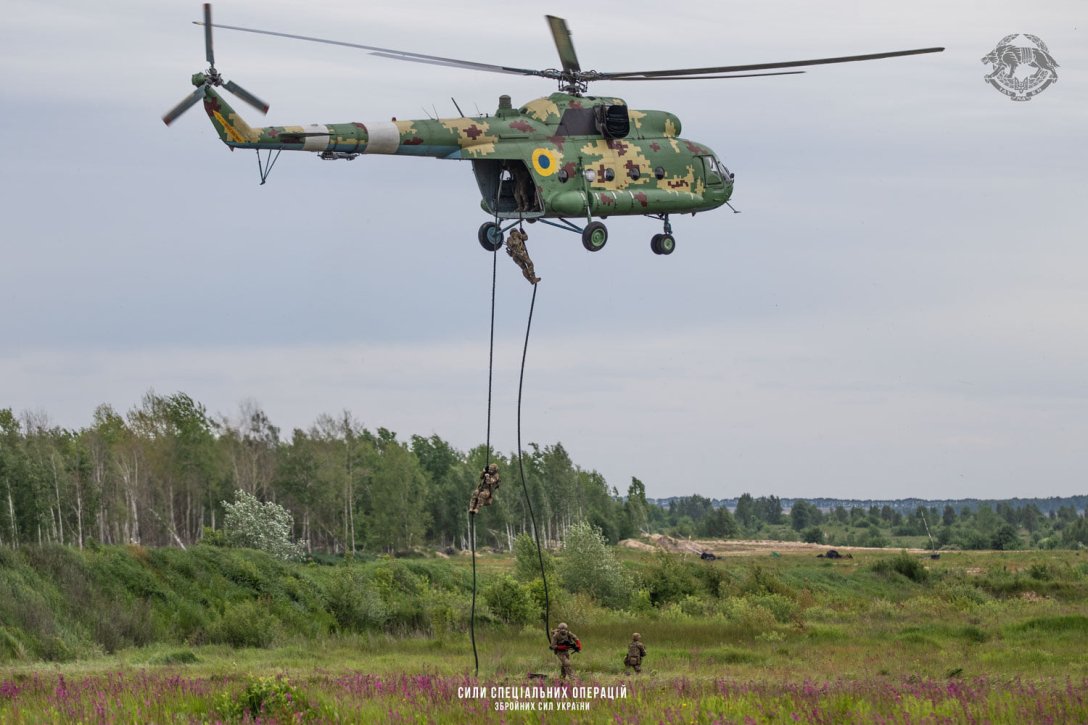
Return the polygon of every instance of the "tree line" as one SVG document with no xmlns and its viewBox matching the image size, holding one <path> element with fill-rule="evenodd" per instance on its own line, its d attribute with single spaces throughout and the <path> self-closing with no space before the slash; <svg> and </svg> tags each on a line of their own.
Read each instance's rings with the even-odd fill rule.
<svg viewBox="0 0 1088 725">
<path fill-rule="evenodd" d="M 837 505 L 827 511 L 804 499 L 793 499 L 789 509 L 774 495 L 755 497 L 746 492 L 739 497 L 732 511 L 708 498 L 697 495 L 670 499 L 665 507 L 651 504 L 650 527 L 681 537 L 699 536 L 709 538 L 793 538 L 810 543 L 885 547 L 891 545 L 893 537 L 923 537 L 934 548 L 974 549 L 1077 548 L 1088 546 L 1088 518 L 1071 504 L 1063 504 L 1044 513 L 1035 503 L 1020 500 L 965 504 L 958 509 L 950 504 L 939 506 L 917 505 L 913 511 L 904 513 L 889 505 L 862 507 Z"/>
<path fill-rule="evenodd" d="M 635 479 L 624 497 L 598 473 L 577 467 L 561 444 L 528 446 L 519 468 L 516 457 L 477 447 L 461 453 L 437 435 L 400 440 L 387 428 L 367 429 L 349 413 L 321 416 L 307 429 L 295 429 L 286 438 L 255 402 L 243 403 L 236 418 L 211 417 L 205 407 L 184 393 L 161 395 L 149 391 L 135 407 L 123 415 L 107 404 L 96 408 L 90 426 L 76 431 L 50 425 L 45 415 L 0 409 L 0 545 L 58 543 L 83 547 L 91 543 L 190 546 L 223 526 L 224 504 L 239 490 L 285 507 L 294 517 L 295 533 L 309 551 L 335 554 L 402 551 L 420 547 L 468 547 L 468 501 L 488 460 L 499 464 L 503 481 L 494 504 L 477 517 L 477 545 L 510 548 L 519 533 L 531 532 L 530 504 L 543 540 L 556 542 L 575 521 L 590 521 L 612 542 L 644 529 L 648 518 L 644 486 Z M 518 474 L 523 468 L 530 499 L 527 506 Z"/>
<path fill-rule="evenodd" d="M 647 500 L 644 484 L 634 477 L 623 494 L 599 473 L 576 465 L 561 444 L 527 446 L 519 466 L 516 453 L 505 455 L 481 445 L 463 453 L 436 435 L 401 440 L 387 428 L 367 429 L 349 413 L 319 416 L 313 425 L 284 436 L 255 402 L 244 402 L 235 418 L 215 417 L 187 394 L 159 395 L 152 391 L 124 415 L 106 404 L 96 408 L 90 426 L 75 431 L 51 425 L 45 415 L 0 409 L 0 545 L 57 543 L 82 547 L 90 543 L 188 547 L 223 529 L 225 503 L 239 490 L 285 507 L 293 517 L 294 535 L 310 553 L 346 554 L 407 551 L 417 547 L 468 548 L 468 501 L 488 461 L 499 464 L 503 482 L 494 505 L 484 509 L 477 519 L 477 544 L 511 550 L 519 533 L 532 533 L 531 510 L 543 541 L 556 545 L 574 523 L 585 521 L 598 528 L 609 543 L 650 531 L 710 538 L 791 538 L 835 545 L 888 546 L 892 537 L 925 536 L 935 545 L 971 549 L 1088 546 L 1088 520 L 1070 504 L 1045 513 L 1032 503 L 937 507 L 920 505 L 907 514 L 888 506 L 822 508 L 798 498 L 787 511 L 777 496 L 740 495 L 733 510 L 698 495 L 670 499 L 664 507 Z M 528 502 L 520 484 L 524 471 Z"/>
</svg>

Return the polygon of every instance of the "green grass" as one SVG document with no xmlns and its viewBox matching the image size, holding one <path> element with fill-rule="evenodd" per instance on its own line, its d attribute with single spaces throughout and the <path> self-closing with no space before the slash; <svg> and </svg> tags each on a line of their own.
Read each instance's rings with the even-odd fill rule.
<svg viewBox="0 0 1088 725">
<path fill-rule="evenodd" d="M 719 715 L 787 718 L 801 705 L 819 707 L 821 713 L 864 720 L 886 708 L 882 687 L 900 687 L 898 712 L 940 718 L 952 695 L 911 694 L 915 683 L 971 682 L 978 719 L 1020 716 L 1030 695 L 1002 701 L 998 682 L 1033 682 L 1045 693 L 1065 682 L 1088 682 L 1088 568 L 1080 552 L 950 552 L 935 560 L 894 551 L 856 552 L 854 559 L 833 562 L 802 554 L 726 558 L 713 562 L 623 551 L 621 559 L 635 586 L 628 609 L 605 609 L 584 595 L 552 589 L 551 622 L 567 621 L 586 647 L 574 660 L 577 674 L 603 684 L 625 682 L 622 658 L 632 632 L 640 631 L 648 649 L 639 701 L 661 720 L 669 717 L 652 699 L 656 687 L 709 722 Z M 143 678 L 167 689 L 171 710 L 148 710 L 136 693 L 122 703 L 122 721 L 246 717 L 230 704 L 248 697 L 283 709 L 302 697 L 313 719 L 382 709 L 411 714 L 399 700 L 365 703 L 342 691 L 344 678 L 426 676 L 454 683 L 472 670 L 473 656 L 468 630 L 472 562 L 467 558 L 284 564 L 257 552 L 201 546 L 187 552 L 121 547 L 82 552 L 54 547 L 0 551 L 0 721 L 35 722 L 45 718 L 60 677 L 92 687 L 115 672 L 137 693 Z M 546 647 L 543 624 L 500 626 L 479 600 L 476 641 L 483 681 L 523 683 L 529 673 L 555 674 L 558 664 Z M 489 553 L 477 562 L 481 588 L 514 568 L 510 556 Z M 466 713 L 467 704 L 428 702 L 418 705 L 436 719 Z M 199 683 L 199 694 L 168 684 L 178 676 Z M 823 682 L 825 694 L 793 691 L 805 682 Z M 73 700 L 73 719 L 96 719 Z M 1078 710 L 1064 720 L 1083 720 Z"/>
</svg>

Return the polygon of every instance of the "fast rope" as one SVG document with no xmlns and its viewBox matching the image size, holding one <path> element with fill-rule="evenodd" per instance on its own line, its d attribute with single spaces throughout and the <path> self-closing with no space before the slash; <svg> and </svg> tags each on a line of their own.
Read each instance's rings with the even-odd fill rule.
<svg viewBox="0 0 1088 725">
<path fill-rule="evenodd" d="M 490 445 L 493 368 L 496 288 L 498 248 L 493 252 L 490 328 L 487 420 L 485 455 L 485 471 L 490 463 Z M 475 615 L 477 591 L 476 552 L 475 517 L 475 512 L 469 512 L 469 525 L 470 545 L 472 556 L 472 599 L 470 621 L 470 635 L 474 658 L 474 676 L 478 678 L 479 663 L 475 637 Z"/>
<path fill-rule="evenodd" d="M 544 594 L 544 612 L 543 621 L 546 639 L 550 644 L 550 600 L 540 537 L 527 487 L 524 471 L 521 437 L 521 417 L 524 375 L 528 344 L 538 285 L 534 284 L 525 336 L 519 379 L 517 410 L 517 430 L 518 462 L 521 483 L 534 535 Z M 485 452 L 485 470 L 489 466 L 491 449 L 490 444 L 493 378 L 494 338 L 496 295 L 497 259 L 498 247 L 493 252 L 489 353 L 487 425 Z M 479 664 L 475 635 L 475 616 L 477 592 L 475 513 L 469 512 L 470 545 L 472 556 L 472 601 L 470 619 L 470 635 L 474 659 L 474 676 L 478 678 Z"/>
<path fill-rule="evenodd" d="M 523 464 L 523 458 L 521 438 L 521 417 L 523 382 L 529 337 L 538 285 L 534 284 L 526 331 L 519 381 L 517 409 L 517 436 L 519 472 L 524 495 L 534 534 L 542 580 L 545 606 L 543 620 L 546 638 L 550 644 L 551 640 L 550 629 L 550 603 L 546 576 L 539 533 L 527 488 Z"/>
</svg>

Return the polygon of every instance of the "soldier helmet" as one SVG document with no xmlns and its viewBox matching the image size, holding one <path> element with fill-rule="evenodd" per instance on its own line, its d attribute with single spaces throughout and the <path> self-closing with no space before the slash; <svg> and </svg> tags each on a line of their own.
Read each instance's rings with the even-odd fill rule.
<svg viewBox="0 0 1088 725">
<path fill-rule="evenodd" d="M 498 468 L 496 463 L 491 463 L 488 467 L 488 471 L 492 473 L 498 472 Z"/>
<path fill-rule="evenodd" d="M 568 627 L 566 623 L 559 623 L 557 628 L 560 630 L 564 631 L 568 629 Z"/>
<path fill-rule="evenodd" d="M 634 641 L 640 640 L 641 636 L 639 633 L 633 633 L 632 637 Z"/>
</svg>

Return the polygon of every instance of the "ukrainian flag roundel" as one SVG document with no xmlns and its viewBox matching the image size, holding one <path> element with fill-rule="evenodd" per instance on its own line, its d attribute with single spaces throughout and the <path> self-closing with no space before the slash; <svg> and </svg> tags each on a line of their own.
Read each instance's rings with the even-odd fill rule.
<svg viewBox="0 0 1088 725">
<path fill-rule="evenodd" d="M 558 161 L 554 153 L 548 149 L 538 148 L 532 152 L 532 163 L 535 170 L 542 176 L 549 176 L 555 173 L 558 169 Z"/>
</svg>

